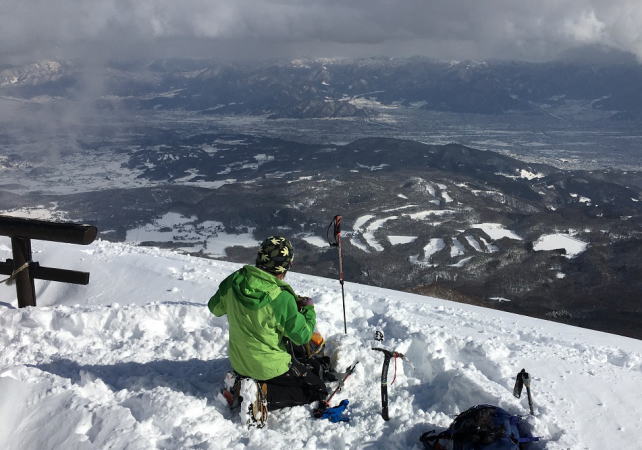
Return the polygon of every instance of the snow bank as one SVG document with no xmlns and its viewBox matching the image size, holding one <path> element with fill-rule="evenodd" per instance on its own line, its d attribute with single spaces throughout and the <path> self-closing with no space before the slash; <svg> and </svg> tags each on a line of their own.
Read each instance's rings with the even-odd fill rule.
<svg viewBox="0 0 642 450">
<path fill-rule="evenodd" d="M 642 435 L 642 403 L 636 394 L 642 381 L 642 341 L 407 293 L 346 283 L 348 335 L 344 337 L 340 290 L 337 281 L 292 273 L 287 278 L 297 292 L 315 298 L 319 331 L 326 336 L 339 370 L 358 359 L 360 364 L 337 399 L 349 398 L 352 422 L 338 424 L 312 419 L 310 405 L 271 413 L 266 430 L 246 429 L 216 396 L 227 368 L 227 320 L 211 316 L 205 304 L 220 281 L 240 265 L 179 255 L 168 251 L 99 241 L 87 247 L 34 242 L 38 262 L 91 271 L 90 285 L 72 287 L 38 280 L 36 288 L 42 307 L 17 309 L 13 289 L 0 285 L 0 293 L 7 302 L 0 302 L 0 449 L 188 448 L 412 448 L 423 431 L 448 426 L 452 415 L 478 403 L 498 404 L 512 412 L 526 414 L 526 400 L 512 397 L 513 376 L 523 367 L 531 372 L 536 416 L 527 418 L 535 433 L 546 439 L 539 448 L 556 449 L 603 448 L 638 449 L 636 437 Z M 397 381 L 389 387 L 391 421 L 381 419 L 379 384 L 382 356 L 370 350 L 370 339 L 376 329 L 384 331 L 386 345 L 406 354 L 409 362 L 397 361 Z M 7 256 L 8 246 L 0 239 L 0 259 Z"/>
</svg>

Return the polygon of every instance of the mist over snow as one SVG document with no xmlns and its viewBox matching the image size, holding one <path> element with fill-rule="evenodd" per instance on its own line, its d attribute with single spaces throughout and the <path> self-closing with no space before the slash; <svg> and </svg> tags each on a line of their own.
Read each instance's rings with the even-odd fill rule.
<svg viewBox="0 0 642 450">
<path fill-rule="evenodd" d="M 90 285 L 81 287 L 36 280 L 39 307 L 17 309 L 13 287 L 0 286 L 0 419 L 0 447 L 7 450 L 55 448 L 74 449 L 109 448 L 149 449 L 220 448 L 417 448 L 421 432 L 447 427 L 453 415 L 477 403 L 494 403 L 516 414 L 528 414 L 526 400 L 512 397 L 514 375 L 523 367 L 531 373 L 536 416 L 525 418 L 534 433 L 544 440 L 532 448 L 559 449 L 601 448 L 636 449 L 642 430 L 642 406 L 636 393 L 642 381 L 642 341 L 502 312 L 397 291 L 346 283 L 348 335 L 344 337 L 338 281 L 293 273 L 287 279 L 298 293 L 315 298 L 319 331 L 329 340 L 328 348 L 339 370 L 358 360 L 357 370 L 337 399 L 349 398 L 352 422 L 336 424 L 312 418 L 310 405 L 271 412 L 266 429 L 247 429 L 217 395 L 227 369 L 227 319 L 213 317 L 205 305 L 220 281 L 241 265 L 187 256 L 156 248 L 98 241 L 87 247 L 34 242 L 35 259 L 44 265 L 91 271 Z M 408 361 L 397 361 L 396 382 L 389 387 L 391 420 L 385 423 L 380 415 L 379 375 L 382 361 L 379 354 L 369 349 L 376 329 L 385 332 L 385 345 L 407 354 Z M 10 254 L 8 238 L 0 241 L 0 259 Z"/>
</svg>

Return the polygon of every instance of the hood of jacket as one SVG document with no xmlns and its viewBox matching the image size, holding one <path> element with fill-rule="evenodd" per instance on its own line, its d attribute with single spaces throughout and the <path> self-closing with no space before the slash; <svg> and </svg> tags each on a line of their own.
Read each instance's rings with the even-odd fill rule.
<svg viewBox="0 0 642 450">
<path fill-rule="evenodd" d="M 232 280 L 232 286 L 238 300 L 248 309 L 259 309 L 269 304 L 281 294 L 282 290 L 286 290 L 295 295 L 293 290 L 288 284 L 271 274 L 251 265 L 247 265 L 235 273 Z"/>
</svg>

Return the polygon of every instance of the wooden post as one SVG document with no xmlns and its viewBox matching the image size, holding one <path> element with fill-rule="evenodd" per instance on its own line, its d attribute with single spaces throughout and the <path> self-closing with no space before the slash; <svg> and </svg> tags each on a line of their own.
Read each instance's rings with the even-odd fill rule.
<svg viewBox="0 0 642 450">
<path fill-rule="evenodd" d="M 12 275 L 26 263 L 29 265 L 15 274 L 15 279 L 18 303 L 19 307 L 36 306 L 34 279 L 39 279 L 86 285 L 89 281 L 89 273 L 41 266 L 32 260 L 31 240 L 33 239 L 74 244 L 87 245 L 93 242 L 97 235 L 97 227 L 72 223 L 61 223 L 38 220 L 4 216 L 0 215 L 0 234 L 11 238 L 13 258 L 0 263 L 0 274 Z"/>
<path fill-rule="evenodd" d="M 31 264 L 32 255 L 30 239 L 13 237 L 11 239 L 13 255 L 13 259 L 15 267 L 14 270 L 20 267 L 25 263 L 29 262 L 29 267 L 17 274 L 15 279 L 18 303 L 20 308 L 28 306 L 36 306 L 36 299 L 34 282 Z"/>
</svg>

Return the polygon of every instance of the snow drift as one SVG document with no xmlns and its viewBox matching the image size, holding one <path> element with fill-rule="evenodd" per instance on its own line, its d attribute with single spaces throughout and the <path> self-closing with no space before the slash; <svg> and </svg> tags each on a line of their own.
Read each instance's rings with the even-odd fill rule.
<svg viewBox="0 0 642 450">
<path fill-rule="evenodd" d="M 287 278 L 297 292 L 316 299 L 319 331 L 327 337 L 339 369 L 359 359 L 356 373 L 336 399 L 350 398 L 351 423 L 336 424 L 311 418 L 311 407 L 297 407 L 271 413 L 266 430 L 246 429 L 217 396 L 227 365 L 227 320 L 213 317 L 205 305 L 220 281 L 239 265 L 185 256 L 162 250 L 98 241 L 87 248 L 35 242 L 35 259 L 44 264 L 91 271 L 90 286 L 74 286 L 37 281 L 38 308 L 16 309 L 14 288 L 0 287 L 0 449 L 91 449 L 98 448 L 165 449 L 202 448 L 419 448 L 418 437 L 425 430 L 447 427 L 453 415 L 479 402 L 496 404 L 514 413 L 527 414 L 527 404 L 511 396 L 515 374 L 524 366 L 532 375 L 536 416 L 527 418 L 534 434 L 545 438 L 533 448 L 561 449 L 598 448 L 635 449 L 642 431 L 642 402 L 638 393 L 642 380 L 642 341 L 412 294 L 346 283 L 349 333 L 344 337 L 339 286 L 337 281 L 292 273 Z M 369 348 L 375 329 L 385 332 L 385 344 L 408 355 L 409 363 L 398 361 L 396 381 L 390 388 L 390 422 L 384 422 L 380 415 L 379 378 L 382 356 Z M 0 259 L 9 256 L 9 247 L 0 240 Z"/>
</svg>

